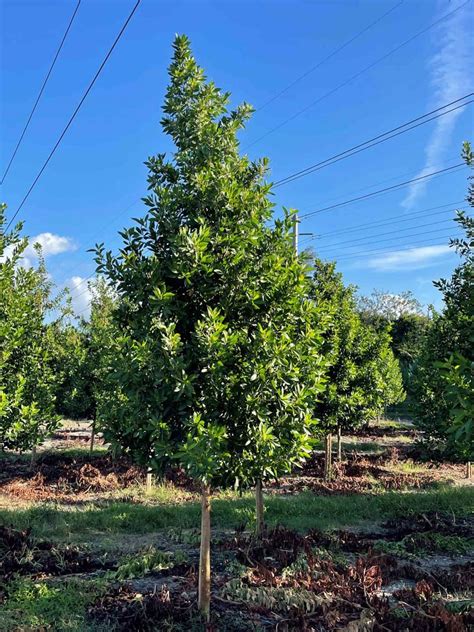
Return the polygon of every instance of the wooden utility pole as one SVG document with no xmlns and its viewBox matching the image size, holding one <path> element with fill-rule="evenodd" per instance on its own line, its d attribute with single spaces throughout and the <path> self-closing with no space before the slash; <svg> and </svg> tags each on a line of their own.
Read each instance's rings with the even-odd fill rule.
<svg viewBox="0 0 474 632">
<path fill-rule="evenodd" d="M 297 212 L 294 216 L 293 235 L 293 245 L 295 252 L 296 256 L 298 256 L 299 243 L 299 220 Z"/>
</svg>

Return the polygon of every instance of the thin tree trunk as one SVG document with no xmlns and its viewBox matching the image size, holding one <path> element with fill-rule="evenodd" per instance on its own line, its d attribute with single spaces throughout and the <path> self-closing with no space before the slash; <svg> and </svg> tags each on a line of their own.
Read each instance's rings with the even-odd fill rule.
<svg viewBox="0 0 474 632">
<path fill-rule="evenodd" d="M 91 430 L 90 447 L 90 454 L 92 454 L 94 449 L 95 431 L 95 417 L 94 419 L 91 426 Z"/>
<path fill-rule="evenodd" d="M 467 479 L 471 479 L 472 475 L 472 465 L 471 461 L 468 461 L 466 464 L 466 477 Z"/>
<path fill-rule="evenodd" d="M 342 427 L 338 426 L 337 431 L 337 458 L 338 462 L 342 462 L 342 433 L 341 428 Z"/>
<path fill-rule="evenodd" d="M 207 485 L 203 485 L 201 495 L 201 535 L 198 592 L 198 605 L 199 609 L 207 621 L 209 621 L 210 615 L 211 579 L 210 552 L 211 524 L 210 526 L 210 511 L 211 507 L 210 498 L 210 487 Z"/>
<path fill-rule="evenodd" d="M 262 535 L 264 530 L 264 505 L 262 485 L 262 481 L 259 479 L 256 484 L 256 488 L 255 492 L 256 496 L 256 534 L 259 539 Z"/>
<path fill-rule="evenodd" d="M 35 468 L 37 456 L 37 448 L 36 444 L 32 446 L 31 455 L 30 468 L 33 469 Z"/>
<path fill-rule="evenodd" d="M 332 436 L 329 432 L 325 438 L 325 478 L 326 482 L 330 482 L 332 477 Z"/>
<path fill-rule="evenodd" d="M 153 485 L 153 479 L 152 468 L 148 468 L 147 470 L 146 479 L 146 491 L 147 493 L 151 492 Z"/>
</svg>

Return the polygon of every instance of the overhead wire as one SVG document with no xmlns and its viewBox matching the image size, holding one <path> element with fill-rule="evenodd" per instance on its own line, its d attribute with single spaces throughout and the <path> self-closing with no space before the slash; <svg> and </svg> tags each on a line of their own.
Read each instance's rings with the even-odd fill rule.
<svg viewBox="0 0 474 632">
<path fill-rule="evenodd" d="M 141 0 L 137 0 L 136 3 L 122 26 L 120 30 L 87 88 L 52 149 L 26 193 L 16 211 L 10 220 L 6 227 L 6 231 L 15 219 L 24 205 L 60 144 L 65 135 L 79 111 L 81 107 L 91 90 L 101 73 L 112 53 L 122 36 L 141 2 Z"/>
<path fill-rule="evenodd" d="M 433 241 L 438 243 L 440 239 L 455 239 L 455 234 L 454 236 L 451 231 L 445 235 L 434 237 L 427 240 L 421 240 L 404 244 L 388 246 L 381 249 L 370 250 L 368 251 L 364 250 L 346 255 L 337 258 L 337 263 L 368 256 L 366 255 L 380 255 L 396 253 L 408 251 L 415 248 L 429 246 Z M 449 245 L 446 242 L 435 245 Z M 330 256 L 326 257 L 325 255 L 322 257 L 331 260 Z M 401 249 L 400 246 L 406 246 Z"/>
<path fill-rule="evenodd" d="M 474 102 L 472 99 L 448 110 L 444 112 L 441 111 L 474 95 L 474 91 L 464 96 L 411 120 L 363 142 L 317 163 L 274 182 L 272 187 L 277 188 L 313 173 L 333 164 L 357 154 L 421 126 L 464 107 Z M 420 120 L 430 116 L 425 120 Z"/>
<path fill-rule="evenodd" d="M 414 183 L 418 182 L 447 173 L 464 166 L 465 163 L 461 162 L 452 166 L 437 170 L 400 183 L 360 196 L 335 204 L 302 214 L 299 219 L 301 220 L 311 216 L 348 205 L 352 203 L 360 201 L 395 190 L 399 189 Z"/>
<path fill-rule="evenodd" d="M 12 154 L 1 179 L 0 184 L 3 184 L 14 160 L 25 135 L 31 121 L 42 96 L 50 77 L 73 23 L 82 0 L 78 0 L 69 22 L 54 56 L 51 64 L 37 96 L 32 109 L 29 115 Z"/>
<path fill-rule="evenodd" d="M 300 75 L 285 87 L 265 101 L 265 102 L 256 109 L 256 112 L 260 112 L 265 108 L 291 89 L 298 83 L 318 69 L 333 57 L 375 26 L 403 4 L 404 0 L 402 0 L 387 11 L 343 43 L 305 72 Z"/>
<path fill-rule="evenodd" d="M 244 149 L 248 149 L 298 117 L 325 99 L 351 83 L 365 73 L 407 45 L 459 11 L 471 1 L 466 0 L 462 4 L 442 16 L 395 47 L 358 72 L 353 75 L 348 79 L 338 85 L 291 116 L 287 118 L 279 124 L 244 147 Z"/>
</svg>

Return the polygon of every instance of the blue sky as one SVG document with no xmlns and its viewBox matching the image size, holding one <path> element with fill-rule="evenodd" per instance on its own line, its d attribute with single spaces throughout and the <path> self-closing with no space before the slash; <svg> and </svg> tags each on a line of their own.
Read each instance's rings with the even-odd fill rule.
<svg viewBox="0 0 474 632">
<path fill-rule="evenodd" d="M 72 287 L 76 309 L 86 308 L 88 296 L 83 279 L 95 270 L 88 248 L 98 240 L 113 248 L 120 244 L 116 233 L 144 208 L 139 200 L 146 192 L 146 171 L 143 162 L 149 155 L 172 149 L 159 124 L 173 37 L 176 32 L 188 34 L 198 61 L 217 85 L 232 92 L 232 105 L 247 100 L 258 109 L 241 138 L 242 147 L 251 157 L 268 156 L 275 181 L 472 91 L 474 1 L 331 94 L 326 95 L 442 16 L 461 6 L 465 0 L 426 0 L 244 1 L 179 1 L 144 0 L 59 148 L 19 215 L 25 222 L 25 232 L 43 242 L 49 271 L 56 283 Z M 431 280 L 450 274 L 458 259 L 445 248 L 449 235 L 455 235 L 452 209 L 463 206 L 468 172 L 465 167 L 416 186 L 412 186 L 303 218 L 300 231 L 319 236 L 313 239 L 301 236 L 301 247 L 310 245 L 322 256 L 339 259 L 345 281 L 357 284 L 363 294 L 376 288 L 395 293 L 410 289 L 424 303 L 441 304 Z M 473 138 L 473 105 L 275 190 L 276 207 L 289 206 L 304 214 L 458 163 L 462 140 Z M 133 5 L 133 0 L 83 0 L 50 80 L 21 147 L 2 188 L 1 198 L 15 211 Z M 3 173 L 75 5 L 75 1 L 3 0 L 1 7 L 1 164 Z M 263 104 L 393 7 L 390 13 L 267 106 Z M 359 225 L 386 220 L 387 224 L 355 230 Z M 280 124 L 301 111 L 305 111 L 274 131 Z"/>
</svg>

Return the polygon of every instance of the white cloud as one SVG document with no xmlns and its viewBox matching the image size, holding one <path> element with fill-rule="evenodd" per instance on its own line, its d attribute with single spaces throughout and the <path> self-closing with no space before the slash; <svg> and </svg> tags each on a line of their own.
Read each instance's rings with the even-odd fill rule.
<svg viewBox="0 0 474 632">
<path fill-rule="evenodd" d="M 70 252 L 76 250 L 77 246 L 73 240 L 68 237 L 58 235 L 48 232 L 43 232 L 29 239 L 28 245 L 22 254 L 22 258 L 19 264 L 25 268 L 29 268 L 33 266 L 37 259 L 37 254 L 34 245 L 37 244 L 41 245 L 42 254 L 45 258 L 66 252 Z M 13 246 L 9 246 L 5 251 L 5 257 L 11 256 L 13 250 Z"/>
<path fill-rule="evenodd" d="M 429 69 L 432 89 L 434 93 L 433 104 L 433 109 L 455 100 L 471 91 L 473 86 L 472 71 L 473 40 L 471 30 L 472 16 L 472 3 L 470 3 L 455 13 L 447 20 L 442 22 L 436 32 L 437 51 L 429 61 Z M 439 168 L 458 118 L 466 109 L 461 108 L 438 119 L 425 149 L 425 165 L 415 177 L 423 176 Z M 401 205 L 406 209 L 411 209 L 425 190 L 429 180 L 425 180 L 411 185 Z M 446 3 L 442 1 L 439 5 L 444 13 L 446 9 Z"/>
<path fill-rule="evenodd" d="M 48 232 L 38 234 L 36 237 L 31 238 L 30 243 L 25 252 L 34 252 L 33 244 L 39 244 L 42 249 L 43 256 L 46 257 L 77 249 L 77 247 L 70 238 L 57 235 Z"/>
<path fill-rule="evenodd" d="M 454 251 L 447 245 L 433 245 L 435 246 L 416 247 L 403 250 L 389 252 L 384 255 L 371 258 L 367 263 L 367 267 L 380 271 L 385 271 L 401 269 L 417 269 L 431 265 L 439 258 Z"/>
<path fill-rule="evenodd" d="M 75 314 L 81 317 L 87 318 L 90 314 L 90 303 L 92 296 L 91 292 L 89 288 L 88 282 L 85 278 L 78 276 L 73 276 L 68 280 L 66 284 L 69 288 L 71 292 L 72 302 L 72 306 Z"/>
<path fill-rule="evenodd" d="M 45 258 L 59 254 L 76 250 L 77 246 L 70 238 L 58 235 L 49 232 L 45 232 L 37 235 L 29 240 L 29 243 L 23 254 L 23 257 L 27 265 L 32 263 L 36 258 L 36 251 L 33 245 L 37 244 L 41 246 L 42 254 Z"/>
</svg>

